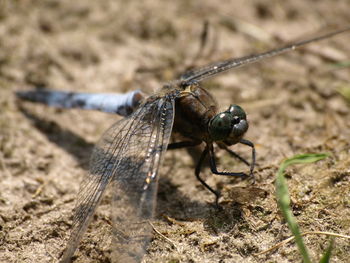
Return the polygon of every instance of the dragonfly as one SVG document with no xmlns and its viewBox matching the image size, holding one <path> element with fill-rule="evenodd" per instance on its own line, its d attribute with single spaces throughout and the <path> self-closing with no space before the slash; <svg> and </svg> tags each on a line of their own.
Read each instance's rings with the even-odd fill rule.
<svg viewBox="0 0 350 263">
<path fill-rule="evenodd" d="M 203 163 L 208 155 L 211 172 L 218 175 L 254 178 L 254 169 L 256 156 L 254 143 L 244 138 L 249 126 L 246 112 L 238 105 L 232 104 L 224 112 L 218 112 L 218 106 L 213 96 L 201 86 L 201 82 L 220 73 L 287 52 L 310 43 L 322 40 L 350 30 L 347 28 L 257 54 L 225 60 L 186 72 L 177 79 L 165 84 L 155 93 L 148 97 L 137 91 L 122 95 L 81 93 L 50 91 L 21 91 L 16 94 L 23 99 L 58 107 L 92 109 L 120 114 L 126 116 L 106 131 L 94 148 L 91 159 L 89 172 L 81 184 L 76 202 L 70 237 L 60 262 L 65 263 L 70 262 L 84 233 L 88 226 L 107 186 L 111 185 L 113 194 L 112 203 L 113 235 L 112 262 L 141 262 L 152 236 L 152 228 L 150 222 L 154 215 L 155 211 L 159 172 L 166 150 L 201 145 L 205 145 L 195 169 L 195 176 L 203 186 L 215 195 L 215 202 L 219 207 L 220 192 L 207 184 L 200 174 Z M 249 166 L 249 173 L 241 172 L 222 172 L 217 170 L 214 148 L 214 144 Z M 251 160 L 250 163 L 228 147 L 241 143 L 251 148 Z M 187 139 L 179 142 L 169 143 L 172 132 L 179 133 Z"/>
</svg>

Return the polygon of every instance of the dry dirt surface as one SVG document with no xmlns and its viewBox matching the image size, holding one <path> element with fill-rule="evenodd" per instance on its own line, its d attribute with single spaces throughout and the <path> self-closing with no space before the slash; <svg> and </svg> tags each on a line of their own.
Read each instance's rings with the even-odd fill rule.
<svg viewBox="0 0 350 263">
<path fill-rule="evenodd" d="M 245 1 L 241 0 L 209 1 L 162 1 L 156 0 L 132 1 L 2 0 L 0 4 L 0 262 L 57 262 L 64 248 L 70 230 L 75 197 L 81 180 L 87 172 L 90 152 L 103 131 L 121 117 L 115 115 L 79 110 L 61 110 L 16 100 L 14 91 L 44 87 L 49 89 L 90 92 L 123 92 L 140 89 L 149 94 L 189 67 L 263 51 L 324 32 L 350 24 L 350 4 L 349 0 L 287 1 Z M 202 84 L 217 98 L 221 109 L 225 110 L 231 102 L 240 104 L 248 114 L 250 125 L 246 138 L 254 142 L 257 149 L 256 183 L 212 175 L 209 168 L 203 169 L 203 175 L 209 184 L 223 192 L 223 196 L 220 200 L 223 210 L 219 211 L 213 207 L 214 196 L 194 178 L 196 154 L 185 149 L 167 152 L 160 174 L 157 211 L 153 224 L 156 230 L 143 262 L 301 262 L 300 256 L 293 242 L 263 255 L 255 255 L 292 235 L 276 205 L 274 182 L 277 169 L 282 160 L 295 154 L 328 152 L 332 156 L 315 164 L 290 167 L 286 175 L 292 199 L 292 210 L 303 231 L 325 231 L 350 235 L 350 104 L 339 94 L 339 89 L 350 89 L 350 33 L 348 32 L 265 61 L 223 74 Z M 108 194 L 99 207 L 87 232 L 80 243 L 73 262 L 110 262 L 111 223 L 109 217 L 111 209 Z M 305 242 L 315 263 L 326 248 L 329 238 L 323 235 L 306 235 Z M 336 238 L 332 262 L 350 262 L 350 240 Z M 217 154 L 221 170 L 247 171 L 246 167 L 218 149 Z M 208 37 L 203 52 L 197 57 L 204 22 L 209 21 Z M 232 148 L 249 159 L 250 148 L 237 145 Z"/>
</svg>

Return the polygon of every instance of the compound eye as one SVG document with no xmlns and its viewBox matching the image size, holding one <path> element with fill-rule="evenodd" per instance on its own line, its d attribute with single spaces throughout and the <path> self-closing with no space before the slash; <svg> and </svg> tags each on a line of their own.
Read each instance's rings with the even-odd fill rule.
<svg viewBox="0 0 350 263">
<path fill-rule="evenodd" d="M 224 139 L 230 134 L 232 126 L 233 119 L 231 114 L 229 113 L 221 113 L 217 115 L 210 121 L 209 126 L 209 132 L 213 140 L 217 141 L 218 140 L 222 140 Z"/>
<path fill-rule="evenodd" d="M 229 107 L 228 112 L 230 112 L 234 117 L 234 118 L 241 120 L 241 119 L 246 120 L 246 114 L 244 110 L 238 105 L 234 104 L 233 104 Z"/>
<path fill-rule="evenodd" d="M 226 129 L 230 129 L 232 119 L 231 115 L 225 113 L 221 113 L 214 118 L 213 123 L 217 128 Z"/>
</svg>

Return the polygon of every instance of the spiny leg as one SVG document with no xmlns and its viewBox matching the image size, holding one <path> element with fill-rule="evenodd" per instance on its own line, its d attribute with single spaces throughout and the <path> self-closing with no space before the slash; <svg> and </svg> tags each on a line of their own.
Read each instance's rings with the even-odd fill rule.
<svg viewBox="0 0 350 263">
<path fill-rule="evenodd" d="M 218 201 L 220 197 L 220 193 L 212 188 L 200 177 L 200 170 L 204 160 L 207 155 L 209 151 L 208 146 L 206 146 L 206 147 L 202 153 L 198 162 L 195 169 L 195 175 L 197 179 L 198 180 L 199 180 L 202 185 L 215 195 L 216 198 L 215 203 L 218 208 L 220 208 Z"/>
<path fill-rule="evenodd" d="M 200 142 L 202 141 L 197 140 L 199 141 L 194 140 L 192 141 L 185 141 L 170 143 L 167 148 L 167 150 L 171 150 L 183 148 L 192 147 L 196 146 L 202 143 Z"/>
<path fill-rule="evenodd" d="M 229 154 L 235 158 L 236 158 L 248 166 L 251 166 L 251 164 L 246 160 L 238 154 L 232 150 L 226 147 L 227 146 L 223 147 L 221 146 L 222 149 L 226 150 Z"/>
<path fill-rule="evenodd" d="M 253 173 L 256 162 L 256 153 L 254 144 L 250 141 L 245 139 L 241 139 L 240 142 L 240 143 L 248 146 L 252 148 L 252 161 L 250 165 L 250 175 L 253 179 L 253 182 L 255 182 L 255 178 Z"/>
<path fill-rule="evenodd" d="M 231 176 L 246 177 L 247 175 L 245 173 L 241 172 L 219 172 L 217 169 L 217 168 L 214 151 L 213 149 L 213 145 L 211 145 L 207 147 L 209 147 L 210 165 L 210 166 L 212 173 L 218 175 Z"/>
<path fill-rule="evenodd" d="M 208 150 L 207 145 L 206 147 L 202 153 L 198 162 L 195 169 L 195 175 L 202 185 L 215 195 L 216 199 L 215 203 L 218 208 L 220 208 L 219 203 L 218 205 L 218 200 L 220 197 L 220 193 L 216 191 L 207 184 L 200 176 L 200 170 L 203 163 L 208 153 Z M 193 140 L 195 141 L 185 141 L 177 142 L 169 144 L 167 150 L 171 150 L 183 148 L 192 147 L 196 146 L 202 143 L 202 141 L 197 141 Z"/>
</svg>

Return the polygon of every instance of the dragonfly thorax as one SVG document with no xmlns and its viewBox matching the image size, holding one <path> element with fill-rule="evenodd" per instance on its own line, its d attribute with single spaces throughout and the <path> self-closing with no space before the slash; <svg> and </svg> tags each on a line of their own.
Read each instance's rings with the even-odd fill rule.
<svg viewBox="0 0 350 263">
<path fill-rule="evenodd" d="M 224 141 L 227 145 L 232 145 L 236 143 L 241 139 L 248 129 L 249 126 L 246 118 L 246 114 L 242 108 L 238 105 L 232 104 L 227 110 L 216 115 L 209 121 L 208 131 L 213 141 Z"/>
</svg>

